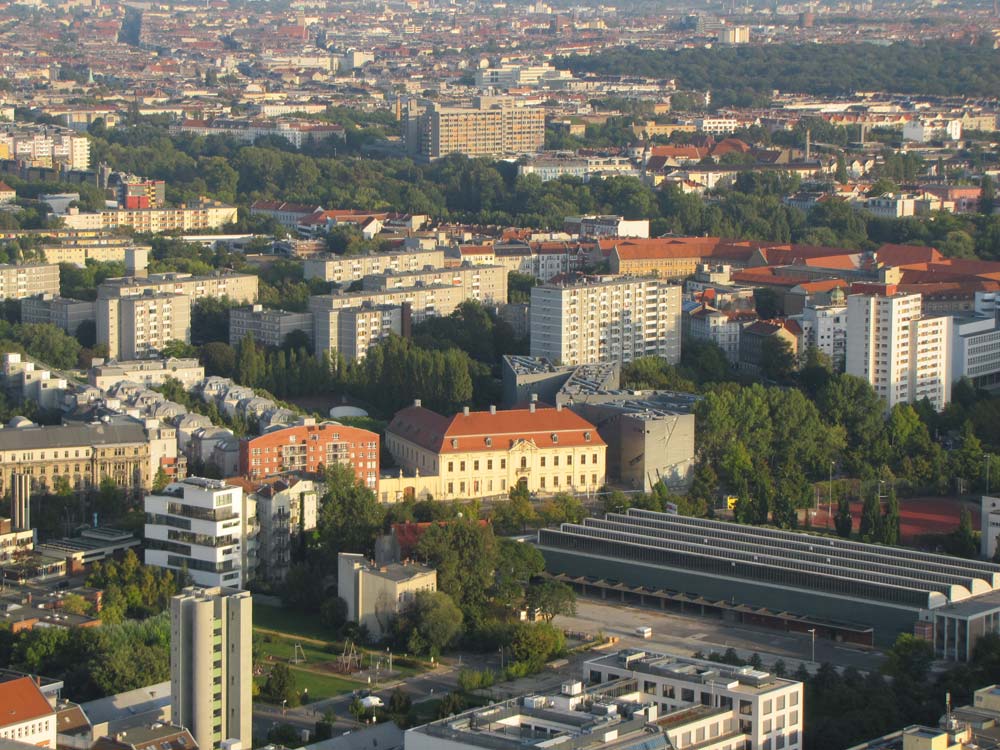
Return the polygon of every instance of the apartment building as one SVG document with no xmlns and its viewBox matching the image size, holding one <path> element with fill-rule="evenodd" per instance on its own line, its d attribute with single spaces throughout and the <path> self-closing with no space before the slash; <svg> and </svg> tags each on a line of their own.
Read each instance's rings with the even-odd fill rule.
<svg viewBox="0 0 1000 750">
<path fill-rule="evenodd" d="M 38 426 L 21 417 L 13 424 L 0 431 L 0 494 L 11 489 L 14 473 L 27 474 L 33 490 L 44 492 L 54 488 L 58 478 L 65 478 L 73 489 L 80 490 L 97 487 L 103 479 L 110 478 L 121 488 L 136 491 L 148 488 L 151 482 L 148 437 L 142 423 L 130 419 L 92 424 L 77 424 Z"/>
<path fill-rule="evenodd" d="M 244 440 L 240 443 L 240 473 L 252 480 L 260 480 L 286 473 L 320 474 L 325 467 L 340 464 L 351 466 L 358 481 L 373 490 L 378 487 L 380 435 L 371 431 L 330 422 L 316 424 L 315 420 L 307 419 L 304 424 L 272 430 L 257 437 Z"/>
<path fill-rule="evenodd" d="M 627 277 L 579 277 L 559 283 L 551 283 L 533 288 L 531 292 L 530 321 L 531 355 L 570 365 L 600 362 L 628 362 L 639 357 L 651 355 L 662 357 L 672 364 L 679 362 L 681 349 L 681 288 L 658 280 Z"/>
<path fill-rule="evenodd" d="M 232 302 L 244 304 L 255 301 L 258 295 L 258 287 L 259 277 L 255 275 L 222 271 L 207 275 L 195 275 L 177 272 L 154 274 L 144 277 L 127 277 L 107 279 L 98 286 L 98 300 L 107 298 L 131 296 L 141 294 L 147 289 L 161 293 L 184 294 L 195 300 L 203 298 L 227 298 Z"/>
<path fill-rule="evenodd" d="M 97 330 L 98 341 L 107 344 L 111 358 L 129 360 L 156 357 L 170 341 L 190 342 L 192 297 L 182 294 L 156 292 L 146 287 L 140 295 L 98 299 L 96 304 L 98 321 Z"/>
<path fill-rule="evenodd" d="M 227 484 L 220 480 L 189 477 L 181 481 L 172 483 L 159 493 L 145 497 L 145 564 L 177 571 L 186 570 L 196 585 L 203 586 L 222 586 L 242 588 L 246 576 L 242 564 L 244 540 L 243 513 L 243 491 L 241 487 Z"/>
<path fill-rule="evenodd" d="M 538 409 L 533 403 L 528 408 L 502 411 L 472 412 L 468 409 L 450 418 L 421 407 L 419 401 L 395 415 L 386 430 L 386 447 L 403 471 L 437 476 L 439 491 L 433 496 L 444 499 L 506 495 L 511 487 L 520 484 L 533 493 L 584 492 L 593 491 L 605 484 L 607 445 L 590 422 L 563 407 Z"/>
<path fill-rule="evenodd" d="M 273 347 L 282 347 L 288 334 L 299 331 L 305 334 L 312 344 L 314 332 L 313 314 L 309 312 L 302 313 L 279 310 L 264 309 L 262 305 L 254 305 L 248 308 L 231 309 L 230 313 L 229 344 L 235 347 L 248 335 L 252 335 L 256 343 Z"/>
<path fill-rule="evenodd" d="M 375 567 L 361 554 L 339 552 L 338 557 L 338 592 L 347 604 L 347 620 L 366 627 L 376 640 L 387 633 L 395 617 L 413 601 L 417 593 L 437 591 L 437 571 L 413 562 L 395 563 Z"/>
<path fill-rule="evenodd" d="M 740 335 L 743 328 L 756 319 L 756 314 L 751 311 L 725 312 L 703 303 L 686 315 L 686 331 L 692 339 L 713 342 L 722 349 L 731 364 L 739 360 Z"/>
<path fill-rule="evenodd" d="M 953 325 L 952 348 L 952 382 L 967 376 L 978 387 L 987 387 L 1000 382 L 1000 321 L 994 316 L 955 316 Z"/>
<path fill-rule="evenodd" d="M 312 141 L 320 141 L 333 136 L 343 141 L 346 137 L 346 132 L 343 126 L 336 124 L 294 119 L 276 121 L 268 119 L 260 120 L 225 118 L 218 118 L 210 122 L 202 120 L 185 120 L 176 125 L 171 126 L 171 132 L 176 133 L 206 136 L 211 135 L 222 135 L 251 144 L 261 137 L 280 137 L 286 139 L 296 148 Z"/>
<path fill-rule="evenodd" d="M 252 745 L 252 598 L 250 592 L 218 587 L 206 588 L 189 587 L 171 599 L 170 678 L 171 721 L 189 729 L 199 748 L 220 748 L 226 740 L 237 740 L 244 748 Z"/>
<path fill-rule="evenodd" d="M 815 347 L 829 358 L 836 370 L 841 372 L 845 369 L 848 316 L 846 304 L 817 305 L 810 302 L 805 305 L 801 316 L 802 342 L 803 351 L 809 347 Z"/>
<path fill-rule="evenodd" d="M 317 527 L 318 497 L 323 491 L 322 485 L 313 481 L 292 476 L 267 483 L 254 492 L 259 530 L 257 540 L 257 568 L 255 574 L 256 579 L 272 586 L 283 584 L 292 561 L 292 552 L 306 534 Z"/>
<path fill-rule="evenodd" d="M 362 282 L 363 290 L 379 292 L 420 286 L 447 285 L 460 289 L 463 299 L 477 300 L 486 303 L 506 303 L 508 274 L 507 269 L 500 265 L 479 265 L 467 263 L 455 268 L 428 268 L 420 270 L 366 276 Z"/>
<path fill-rule="evenodd" d="M 166 359 L 124 360 L 105 363 L 101 360 L 94 360 L 92 366 L 88 372 L 88 383 L 104 391 L 109 390 L 112 386 L 123 381 L 138 383 L 148 387 L 163 385 L 169 379 L 177 380 L 189 391 L 205 379 L 204 367 L 194 358 L 164 358 Z"/>
<path fill-rule="evenodd" d="M 0 299 L 22 299 L 44 294 L 59 295 L 59 266 L 53 263 L 28 263 L 18 265 L 0 264 Z"/>
<path fill-rule="evenodd" d="M 926 397 L 938 411 L 950 401 L 952 383 L 951 358 L 952 318 L 948 316 L 926 317 L 921 314 L 921 294 L 900 294 L 895 285 L 871 285 L 862 293 L 848 295 L 847 312 L 846 372 L 864 379 L 871 384 L 888 409 L 898 403 L 910 403 Z"/>
<path fill-rule="evenodd" d="M 21 323 L 49 323 L 63 330 L 73 336 L 81 324 L 87 322 L 94 323 L 96 319 L 96 303 L 92 301 L 79 300 L 64 298 L 55 293 L 47 293 L 21 299 Z"/>
<path fill-rule="evenodd" d="M 68 382 L 65 377 L 61 377 L 51 371 L 24 357 L 19 352 L 7 352 L 2 355 L 2 367 L 0 373 L 8 395 L 12 395 L 20 402 L 32 401 L 42 409 L 56 410 L 61 407 L 68 388 Z"/>
<path fill-rule="evenodd" d="M 766 360 L 771 355 L 766 343 L 773 340 L 779 340 L 784 342 L 794 361 L 797 361 L 801 348 L 802 329 L 796 320 L 788 319 L 773 319 L 771 320 L 759 320 L 749 324 L 741 330 L 739 344 L 739 368 L 755 375 L 761 375 L 764 371 Z"/>
<path fill-rule="evenodd" d="M 678 750 L 689 748 L 745 748 L 749 750 L 799 750 L 802 746 L 803 716 L 803 686 L 801 682 L 777 677 L 767 672 L 747 667 L 733 667 L 667 654 L 638 650 L 625 650 L 586 661 L 583 666 L 584 677 L 591 683 L 605 683 L 627 678 L 635 680 L 642 700 L 654 703 L 662 713 L 669 713 L 701 706 L 708 708 L 707 721 L 681 731 L 672 744 Z"/>
<path fill-rule="evenodd" d="M 365 304 L 358 307 L 348 308 L 335 313 L 336 318 L 337 352 L 348 360 L 364 358 L 370 348 L 391 335 L 402 335 L 410 329 L 410 308 L 405 305 L 371 305 Z"/>
<path fill-rule="evenodd" d="M 494 157 L 538 152 L 544 145 L 545 113 L 542 108 L 514 106 L 509 98 L 477 98 L 472 107 L 445 106 L 437 102 L 423 100 L 418 103 L 410 103 L 404 113 L 404 136 L 408 152 L 417 157 L 430 161 L 456 152 L 471 157 Z"/>
<path fill-rule="evenodd" d="M 99 229 L 104 230 L 127 229 L 139 233 L 161 233 L 173 231 L 192 232 L 221 229 L 224 225 L 237 222 L 237 207 L 206 199 L 196 204 L 167 208 L 115 208 L 93 213 L 78 212 L 73 209 L 61 217 L 66 227 L 73 229 Z"/>
<path fill-rule="evenodd" d="M 90 157 L 90 143 L 87 135 L 77 133 L 71 129 L 52 125 L 33 125 L 7 123 L 0 130 L 0 159 L 23 161 L 27 166 L 52 168 L 63 166 L 71 170 L 85 170 L 89 167 Z"/>
<path fill-rule="evenodd" d="M 412 249 L 364 255 L 338 255 L 326 254 L 308 258 L 304 262 L 304 278 L 308 280 L 314 278 L 339 284 L 349 284 L 355 281 L 361 281 L 365 276 L 385 274 L 389 272 L 402 273 L 430 268 L 444 268 L 444 250 L 439 248 L 434 250 Z"/>
<path fill-rule="evenodd" d="M 0 738 L 9 747 L 35 747 L 55 749 L 57 745 L 56 712 L 32 676 L 23 676 L 12 679 L 0 681 L 0 717 Z"/>
<path fill-rule="evenodd" d="M 566 231 L 577 234 L 582 239 L 607 238 L 649 238 L 649 220 L 626 220 L 622 216 L 606 215 L 590 215 L 592 216 L 571 217 L 565 218 L 564 225 Z"/>
</svg>

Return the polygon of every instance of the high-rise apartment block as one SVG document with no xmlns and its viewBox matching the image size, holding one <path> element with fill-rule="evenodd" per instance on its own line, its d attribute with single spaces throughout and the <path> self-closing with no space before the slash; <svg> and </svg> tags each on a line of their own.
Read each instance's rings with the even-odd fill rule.
<svg viewBox="0 0 1000 750">
<path fill-rule="evenodd" d="M 894 285 L 874 285 L 864 293 L 850 295 L 847 299 L 846 373 L 866 379 L 889 410 L 897 403 L 909 403 L 926 398 L 939 411 L 950 401 L 952 384 L 950 343 L 953 319 L 949 316 L 923 317 L 921 294 L 900 294 Z"/>
<path fill-rule="evenodd" d="M 98 320 L 98 341 L 108 344 L 109 355 L 116 359 L 130 360 L 157 356 L 171 340 L 190 342 L 191 298 L 183 294 L 161 293 L 146 288 L 141 295 L 97 300 Z"/>
<path fill-rule="evenodd" d="M 62 165 L 71 170 L 85 170 L 89 167 L 90 157 L 90 142 L 88 136 L 63 127 L 19 124 L 5 124 L 0 132 L 0 159 L 23 161 L 27 166 L 54 168 Z"/>
<path fill-rule="evenodd" d="M 362 282 L 362 288 L 366 291 L 382 291 L 440 284 L 444 284 L 455 287 L 461 290 L 463 298 L 486 302 L 503 303 L 507 301 L 508 270 L 502 265 L 477 265 L 466 263 L 458 267 L 448 268 L 431 268 L 395 273 L 391 272 L 366 276 Z"/>
<path fill-rule="evenodd" d="M 304 279 L 318 278 L 328 282 L 343 284 L 361 280 L 366 276 L 386 273 L 391 271 L 396 273 L 419 270 L 429 267 L 441 269 L 444 265 L 444 250 L 405 249 L 384 253 L 375 253 L 367 255 L 321 255 L 304 260 Z"/>
<path fill-rule="evenodd" d="M 188 587 L 171 600 L 170 676 L 172 721 L 189 729 L 199 748 L 219 748 L 225 740 L 239 740 L 245 749 L 252 745 L 252 682 L 253 676 L 251 651 L 252 631 L 252 598 L 249 592 L 217 587 L 209 588 Z"/>
<path fill-rule="evenodd" d="M 48 294 L 59 295 L 59 266 L 52 263 L 29 263 L 20 265 L 0 264 L 0 299 L 23 299 L 37 295 Z"/>
<path fill-rule="evenodd" d="M 191 477 L 172 483 L 159 493 L 145 497 L 146 528 L 145 563 L 177 572 L 185 569 L 195 583 L 202 586 L 223 586 L 239 588 L 243 585 L 242 550 L 244 542 L 243 509 L 243 489 L 218 480 Z"/>
<path fill-rule="evenodd" d="M 581 277 L 575 280 L 534 287 L 531 292 L 530 323 L 531 355 L 570 365 L 604 362 L 628 362 L 639 357 L 651 355 L 662 357 L 672 364 L 679 362 L 681 350 L 681 287 L 651 278 L 611 277 Z"/>
<path fill-rule="evenodd" d="M 407 150 L 417 157 L 430 161 L 455 153 L 460 153 L 470 157 L 496 157 L 537 152 L 543 147 L 545 134 L 545 111 L 539 108 L 514 106 L 511 101 L 501 97 L 489 98 L 477 98 L 473 107 L 444 106 L 437 102 L 425 101 L 410 104 L 405 112 L 404 129 Z"/>
<path fill-rule="evenodd" d="M 305 334 L 309 341 L 313 341 L 313 314 L 308 312 L 292 312 L 280 310 L 265 309 L 260 304 L 245 308 L 232 309 L 230 313 L 229 344 L 235 347 L 248 335 L 252 335 L 255 342 L 266 346 L 283 347 L 287 335 L 299 331 Z"/>
</svg>

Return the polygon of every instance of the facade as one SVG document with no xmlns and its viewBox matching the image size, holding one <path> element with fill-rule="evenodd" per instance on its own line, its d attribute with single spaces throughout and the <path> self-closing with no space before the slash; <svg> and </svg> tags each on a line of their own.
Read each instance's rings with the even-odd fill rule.
<svg viewBox="0 0 1000 750">
<path fill-rule="evenodd" d="M 610 238 L 649 238 L 649 220 L 625 220 L 622 216 L 602 215 L 566 218 L 565 223 L 567 230 L 578 234 L 581 239 Z"/>
<path fill-rule="evenodd" d="M 18 473 L 28 475 L 33 490 L 46 491 L 54 488 L 58 479 L 65 478 L 73 489 L 80 491 L 98 486 L 103 479 L 110 478 L 120 487 L 132 491 L 150 488 L 150 442 L 142 423 L 130 419 L 106 423 L 39 426 L 25 420 L 0 431 L 0 492 L 7 492 L 12 485 L 14 475 Z"/>
<path fill-rule="evenodd" d="M 201 383 L 205 377 L 204 367 L 194 358 L 168 358 L 164 359 L 130 360 L 107 362 L 96 360 L 88 372 L 88 383 L 104 391 L 123 381 L 138 383 L 148 387 L 161 386 L 169 379 L 177 380 L 188 390 Z"/>
<path fill-rule="evenodd" d="M 22 299 L 44 294 L 59 295 L 59 266 L 53 263 L 28 263 L 18 265 L 0 264 L 0 299 Z"/>
<path fill-rule="evenodd" d="M 937 317 L 923 317 L 921 310 L 921 294 L 898 294 L 894 285 L 886 285 L 868 294 L 853 294 L 848 296 L 848 318 L 846 372 L 864 379 L 871 384 L 888 409 L 898 403 L 908 403 L 926 398 L 939 411 L 950 401 L 952 384 L 951 357 L 952 318 L 947 316 Z"/>
<path fill-rule="evenodd" d="M 0 568 L 17 562 L 21 557 L 34 549 L 34 531 L 30 529 L 17 529 L 11 519 L 0 517 Z"/>
<path fill-rule="evenodd" d="M 531 355 L 570 365 L 600 362 L 628 362 L 642 356 L 657 355 L 674 365 L 680 361 L 681 337 L 681 288 L 655 279 L 600 277 L 582 277 L 578 280 L 535 287 L 531 290 L 530 325 Z"/>
<path fill-rule="evenodd" d="M 31 676 L 26 676 L 0 682 L 0 718 L 0 740 L 6 740 L 13 746 L 20 745 L 26 747 L 33 746 L 55 750 L 57 737 L 56 713 L 43 692 Z"/>
<path fill-rule="evenodd" d="M 71 170 L 85 170 L 89 167 L 90 157 L 90 142 L 87 135 L 77 133 L 70 128 L 48 125 L 31 125 L 7 123 L 0 130 L 0 147 L 5 159 L 19 160 L 29 166 L 53 168 L 63 166 Z"/>
<path fill-rule="evenodd" d="M 252 599 L 250 592 L 217 587 L 207 588 L 189 587 L 171 599 L 170 679 L 171 721 L 190 730 L 199 748 L 219 748 L 226 739 L 238 740 L 245 748 L 252 744 Z"/>
<path fill-rule="evenodd" d="M 1000 544 L 1000 504 L 1000 497 L 987 496 L 983 495 L 981 499 L 981 556 L 987 559 L 993 559 Z"/>
<path fill-rule="evenodd" d="M 337 338 L 336 351 L 348 360 L 364 358 L 370 348 L 391 335 L 402 335 L 410 330 L 410 308 L 406 305 L 371 305 L 365 304 L 359 307 L 347 308 L 336 313 L 336 334 Z"/>
<path fill-rule="evenodd" d="M 186 569 L 196 585 L 241 588 L 244 582 L 242 558 L 244 544 L 243 509 L 243 491 L 241 487 L 228 485 L 220 480 L 190 477 L 170 484 L 158 494 L 150 494 L 145 499 L 145 563 L 177 572 Z"/>
<path fill-rule="evenodd" d="M 87 213 L 71 212 L 61 217 L 69 229 L 101 229 L 105 230 L 128 229 L 138 233 L 161 233 L 171 231 L 189 232 L 220 229 L 226 224 L 235 223 L 237 219 L 237 207 L 214 201 L 204 200 L 196 205 L 171 208 L 117 208 L 104 210 L 97 213 Z"/>
<path fill-rule="evenodd" d="M 272 430 L 258 437 L 243 440 L 240 444 L 240 472 L 252 480 L 261 480 L 283 473 L 322 473 L 324 467 L 338 464 L 351 465 L 358 481 L 373 490 L 378 487 L 380 440 L 378 433 L 333 422 L 316 423 L 308 419 L 305 424 Z"/>
<path fill-rule="evenodd" d="M 232 302 L 242 304 L 251 303 L 257 299 L 259 277 L 252 274 L 219 271 L 208 275 L 194 275 L 177 272 L 154 274 L 142 277 L 128 277 L 107 279 L 98 286 L 98 300 L 119 297 L 135 296 L 144 293 L 147 289 L 159 293 L 183 294 L 195 300 L 206 298 L 227 298 Z"/>
<path fill-rule="evenodd" d="M 43 409 L 54 410 L 60 408 L 68 387 L 68 382 L 66 378 L 55 376 L 51 370 L 37 366 L 36 362 L 25 360 L 19 352 L 7 352 L 2 357 L 2 379 L 4 387 L 19 401 L 32 401 Z"/>
<path fill-rule="evenodd" d="M 542 494 L 594 492 L 606 482 L 606 444 L 593 425 L 571 411 L 562 407 L 541 409 L 533 404 L 527 409 L 481 412 L 465 411 L 449 418 L 424 408 L 418 403 L 395 414 L 386 431 L 386 446 L 403 471 L 437 476 L 440 488 L 435 498 L 448 499 L 506 495 L 513 486 L 522 485 L 530 492 Z"/>
<path fill-rule="evenodd" d="M 300 331 L 306 335 L 311 343 L 313 339 L 313 314 L 308 312 L 301 313 L 278 310 L 266 310 L 260 305 L 254 305 L 249 308 L 231 309 L 230 314 L 229 343 L 235 347 L 250 333 L 253 337 L 254 341 L 265 346 L 282 347 L 287 336 L 292 332 Z"/>
<path fill-rule="evenodd" d="M 48 323 L 55 326 L 74 336 L 81 323 L 96 321 L 96 303 L 92 301 L 77 300 L 61 297 L 57 294 L 45 294 L 24 298 L 21 302 L 21 322 L 26 323 Z"/>
<path fill-rule="evenodd" d="M 288 141 L 297 149 L 312 141 L 320 141 L 333 136 L 341 141 L 347 137 L 343 126 L 337 124 L 293 119 L 289 119 L 276 121 L 272 119 L 256 120 L 224 118 L 218 118 L 210 122 L 198 120 L 185 120 L 171 127 L 171 131 L 176 133 L 202 135 L 222 135 L 251 144 L 261 137 L 281 137 Z"/>
<path fill-rule="evenodd" d="M 584 676 L 590 683 L 604 683 L 626 678 L 635 680 L 643 700 L 654 703 L 662 715 L 698 706 L 721 710 L 710 718 L 718 726 L 714 731 L 710 726 L 682 733 L 672 745 L 679 750 L 690 747 L 702 747 L 718 738 L 713 746 L 732 742 L 732 747 L 759 750 L 784 747 L 788 750 L 799 750 L 802 746 L 804 709 L 802 682 L 776 677 L 763 671 L 737 667 L 727 667 L 708 662 L 665 654 L 638 650 L 625 650 L 586 661 L 583 666 Z"/>
<path fill-rule="evenodd" d="M 459 288 L 464 299 L 472 299 L 487 303 L 505 303 L 507 299 L 507 289 L 508 273 L 505 267 L 497 265 L 478 265 L 465 263 L 460 267 L 427 269 L 395 273 L 390 272 L 365 277 L 362 282 L 364 290 L 381 292 L 396 289 L 444 284 Z"/>
<path fill-rule="evenodd" d="M 745 316 L 741 314 L 733 314 L 722 311 L 704 303 L 689 313 L 686 319 L 688 335 L 693 339 L 713 342 L 722 349 L 730 363 L 735 363 L 739 360 L 740 338 L 740 333 L 746 323 Z"/>
<path fill-rule="evenodd" d="M 414 563 L 393 563 L 376 567 L 369 563 L 364 555 L 340 552 L 338 556 L 338 593 L 347 604 L 347 620 L 368 628 L 373 638 L 378 639 L 387 632 L 395 616 L 409 605 L 418 592 L 432 592 L 437 590 L 437 575 L 436 570 Z"/>
<path fill-rule="evenodd" d="M 158 356 L 159 352 L 171 341 L 190 342 L 191 326 L 191 299 L 188 295 L 156 292 L 146 288 L 140 295 L 101 299 L 97 301 L 98 341 L 107 344 L 110 356 L 115 359 L 131 360 Z"/>
<path fill-rule="evenodd" d="M 1000 322 L 994 317 L 962 317 L 956 316 L 953 323 L 951 376 L 952 382 L 967 376 L 977 387 L 987 387 L 1000 382 Z"/>
<path fill-rule="evenodd" d="M 430 101 L 409 104 L 404 115 L 404 131 L 407 150 L 414 156 L 430 161 L 455 153 L 460 153 L 471 158 L 524 154 L 538 152 L 544 146 L 545 112 L 542 108 L 513 106 L 510 100 L 499 98 L 489 100 L 482 98 L 472 107 L 449 107 Z"/>
<path fill-rule="evenodd" d="M 474 709 L 408 730 L 404 736 L 404 750 L 539 750 L 561 745 L 578 750 L 695 750 L 764 750 L 769 747 L 798 750 L 802 747 L 802 684 L 758 670 L 730 667 L 711 662 L 637 650 L 626 650 L 584 663 L 584 681 L 568 679 L 558 692 L 536 693 Z"/>
<path fill-rule="evenodd" d="M 794 532 L 757 528 L 750 535 L 738 524 L 634 509 L 538 532 L 538 545 L 551 575 L 586 591 L 601 591 L 624 602 L 648 603 L 675 610 L 697 597 L 702 614 L 800 632 L 813 628 L 818 636 L 859 643 L 892 644 L 899 633 L 917 633 L 931 641 L 940 658 L 966 661 L 980 634 L 1000 631 L 1000 566 L 991 563 Z"/>
<path fill-rule="evenodd" d="M 314 278 L 339 284 L 349 284 L 355 281 L 360 281 L 366 276 L 383 274 L 389 272 L 402 273 L 430 268 L 444 268 L 444 251 L 440 249 L 429 250 L 419 249 L 405 249 L 400 251 L 362 255 L 341 256 L 335 255 L 322 255 L 304 260 L 304 278 L 308 280 Z"/>
<path fill-rule="evenodd" d="M 772 339 L 779 339 L 786 342 L 793 357 L 797 359 L 800 349 L 801 329 L 796 321 L 789 319 L 782 320 L 761 320 L 750 324 L 741 330 L 739 342 L 739 368 L 759 375 L 763 369 L 764 362 L 769 353 L 765 343 Z"/>
<path fill-rule="evenodd" d="M 813 346 L 829 357 L 835 369 L 842 372 L 845 368 L 847 339 L 847 306 L 834 304 L 828 305 L 814 305 L 808 302 L 803 309 L 801 320 L 803 350 Z"/>
<path fill-rule="evenodd" d="M 293 548 L 300 543 L 304 534 L 316 528 L 317 523 L 318 497 L 321 490 L 314 481 L 290 477 L 267 484 L 255 491 L 257 517 L 259 526 L 257 541 L 257 569 L 255 575 L 256 580 L 275 586 L 283 583 L 290 567 Z"/>
</svg>

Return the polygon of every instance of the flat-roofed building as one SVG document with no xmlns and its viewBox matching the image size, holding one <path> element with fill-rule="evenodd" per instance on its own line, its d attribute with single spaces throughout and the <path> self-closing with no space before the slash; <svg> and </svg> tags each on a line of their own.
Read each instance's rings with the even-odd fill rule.
<svg viewBox="0 0 1000 750">
<path fill-rule="evenodd" d="M 53 263 L 26 263 L 17 265 L 7 264 L 0 264 L 0 299 L 22 299 L 44 294 L 59 295 L 59 266 Z"/>
<path fill-rule="evenodd" d="M 344 309 L 336 312 L 337 338 L 337 352 L 348 360 L 364 358 L 370 348 L 392 335 L 402 335 L 410 330 L 410 309 L 408 305 L 364 305 Z"/>
<path fill-rule="evenodd" d="M 379 638 L 387 632 L 396 616 L 408 606 L 419 592 L 432 592 L 437 590 L 437 573 L 434 569 L 412 562 L 373 566 L 364 555 L 341 552 L 338 556 L 338 592 L 347 604 L 347 620 L 366 627 L 374 638 Z"/>
<path fill-rule="evenodd" d="M 380 439 L 378 433 L 333 422 L 316 423 L 310 419 L 303 424 L 271 430 L 257 437 L 246 439 L 240 442 L 240 473 L 252 480 L 260 480 L 286 473 L 320 474 L 325 467 L 341 464 L 352 467 L 358 481 L 370 489 L 376 490 L 379 470 Z"/>
<path fill-rule="evenodd" d="M 1000 631 L 1000 566 L 990 563 L 823 536 L 756 527 L 751 533 L 739 524 L 634 509 L 538 532 L 538 547 L 547 561 L 546 570 L 556 578 L 588 591 L 603 591 L 624 601 L 676 607 L 696 596 L 705 614 L 804 632 L 814 628 L 817 636 L 870 644 L 892 644 L 900 633 L 919 633 L 932 643 L 939 657 L 965 662 L 981 634 Z"/>
<path fill-rule="evenodd" d="M 264 346 L 282 347 L 288 335 L 294 332 L 302 332 L 312 343 L 314 332 L 313 314 L 309 312 L 292 312 L 281 310 L 266 309 L 259 305 L 254 305 L 248 308 L 238 308 L 230 311 L 229 322 L 229 344 L 235 347 L 248 335 L 252 335 L 255 342 Z"/>
<path fill-rule="evenodd" d="M 78 300 L 62 297 L 57 294 L 43 294 L 37 296 L 24 298 L 21 302 L 21 322 L 26 323 L 49 323 L 63 330 L 71 335 L 75 335 L 80 325 L 87 322 L 96 323 L 96 303 L 91 300 Z"/>
<path fill-rule="evenodd" d="M 660 356 L 673 365 L 681 360 L 681 287 L 654 279 L 626 277 L 581 277 L 534 287 L 531 291 L 530 324 L 530 355 L 570 365 L 604 362 L 628 362 L 643 356 Z"/>
<path fill-rule="evenodd" d="M 174 341 L 191 342 L 191 297 L 181 294 L 157 292 L 147 288 L 140 295 L 106 298 L 97 300 L 98 326 L 98 342 L 107 344 L 110 357 L 117 359 L 129 360 L 158 356 L 168 343 Z"/>
<path fill-rule="evenodd" d="M 241 562 L 244 544 L 243 507 L 243 491 L 240 486 L 230 485 L 221 480 L 190 477 L 181 481 L 172 483 L 158 493 L 145 497 L 145 564 L 177 571 L 185 570 L 198 586 L 223 586 L 241 588 L 246 577 Z"/>
<path fill-rule="evenodd" d="M 219 229 L 228 224 L 235 223 L 238 217 L 236 207 L 216 201 L 203 200 L 192 205 L 166 208 L 113 208 L 94 213 L 79 212 L 75 209 L 60 217 L 69 229 L 100 229 L 104 230 L 129 229 L 137 233 L 148 233 L 155 234 L 172 231 L 188 232 Z"/>
<path fill-rule="evenodd" d="M 88 383 L 104 391 L 123 381 L 137 383 L 150 387 L 163 385 L 168 379 L 178 380 L 189 391 L 205 379 L 204 367 L 194 358 L 171 358 L 162 359 L 130 360 L 104 362 L 96 359 L 88 372 Z"/>
<path fill-rule="evenodd" d="M 409 103 L 404 112 L 404 140 L 409 153 L 429 162 L 456 152 L 471 158 L 526 154 L 539 151 L 544 146 L 545 124 L 545 112 L 543 108 L 515 106 L 511 98 L 479 98 L 472 107 L 447 106 L 428 100 Z"/>
<path fill-rule="evenodd" d="M 304 261 L 304 278 L 308 280 L 314 278 L 339 284 L 349 284 L 355 281 L 361 281 L 365 276 L 382 274 L 388 272 L 401 273 L 421 270 L 428 267 L 441 269 L 444 265 L 444 251 L 440 249 L 427 250 L 414 248 L 388 252 L 359 255 L 339 255 L 327 254 L 309 258 Z"/>
<path fill-rule="evenodd" d="M 503 303 L 507 302 L 507 290 L 508 272 L 505 267 L 497 265 L 479 265 L 466 263 L 460 266 L 452 268 L 429 268 L 411 271 L 386 273 L 364 277 L 362 284 L 365 291 L 385 291 L 412 287 L 436 285 L 449 285 L 460 289 L 464 299 L 471 299 L 483 302 Z"/>
</svg>

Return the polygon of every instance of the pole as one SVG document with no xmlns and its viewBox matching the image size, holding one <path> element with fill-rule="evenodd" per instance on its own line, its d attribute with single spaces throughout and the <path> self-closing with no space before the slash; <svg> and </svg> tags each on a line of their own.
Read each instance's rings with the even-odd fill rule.
<svg viewBox="0 0 1000 750">
<path fill-rule="evenodd" d="M 815 628 L 812 628 L 808 631 L 811 635 L 811 661 L 815 664 L 815 646 L 816 632 Z"/>
<path fill-rule="evenodd" d="M 831 460 L 829 467 L 829 488 L 828 505 L 827 528 L 830 527 L 832 512 L 832 502 L 833 494 L 832 475 L 835 462 Z"/>
<path fill-rule="evenodd" d="M 989 496 L 990 490 L 990 468 L 992 460 L 992 454 L 985 454 L 986 462 L 986 490 L 985 494 Z"/>
</svg>

